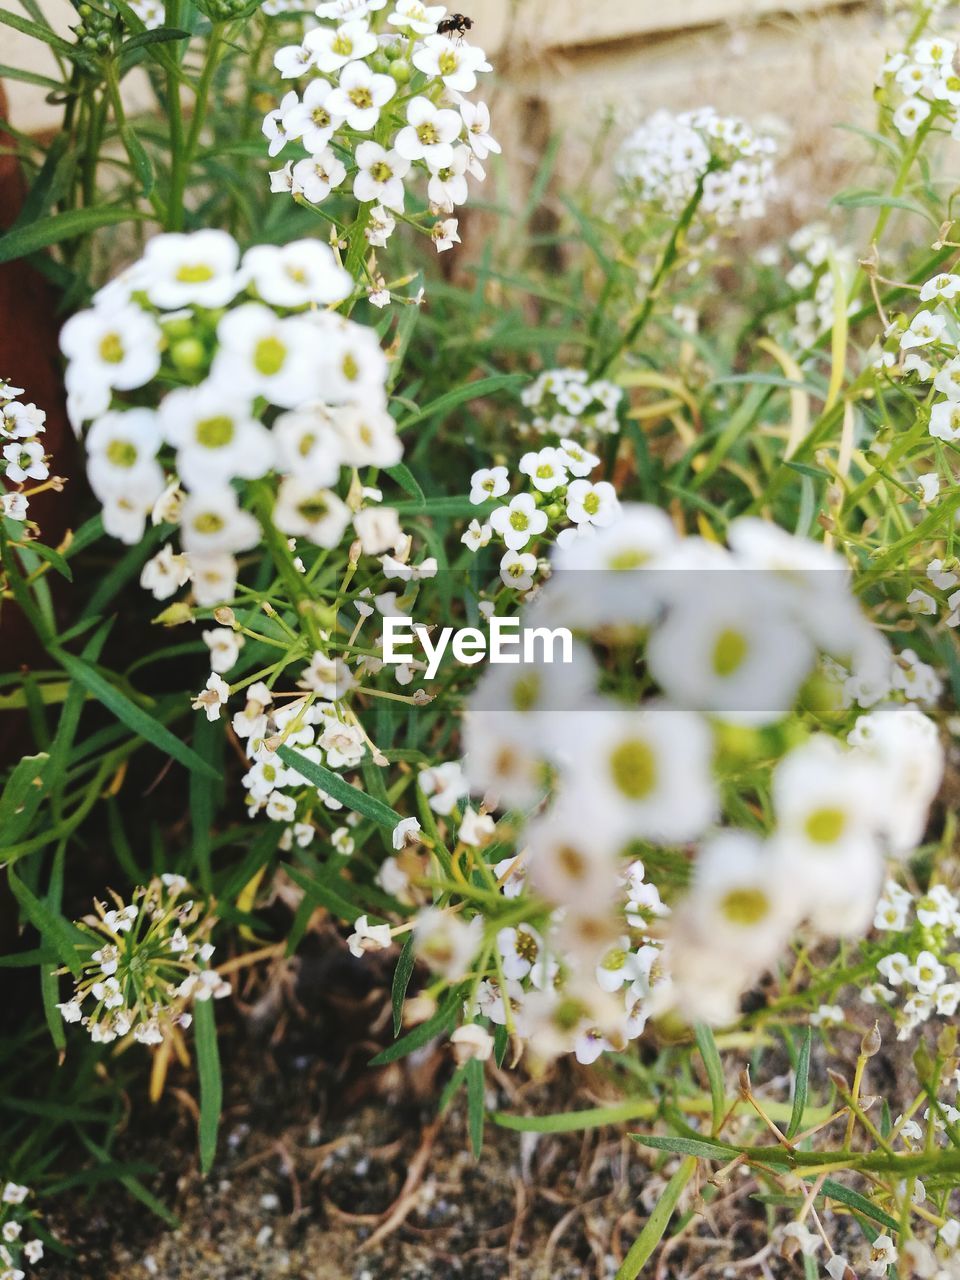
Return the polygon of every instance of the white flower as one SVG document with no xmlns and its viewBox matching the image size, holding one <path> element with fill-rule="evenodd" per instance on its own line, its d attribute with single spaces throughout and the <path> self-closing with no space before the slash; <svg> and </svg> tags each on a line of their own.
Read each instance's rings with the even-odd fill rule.
<svg viewBox="0 0 960 1280">
<path fill-rule="evenodd" d="M 369 555 L 378 555 L 390 549 L 395 549 L 403 540 L 403 534 L 396 511 L 390 507 L 367 506 L 353 516 L 354 527 L 361 542 L 363 553 Z"/>
<path fill-rule="evenodd" d="M 501 150 L 500 144 L 490 134 L 490 113 L 485 103 L 464 100 L 460 104 L 460 112 L 466 131 L 467 140 L 474 153 L 481 160 L 485 160 L 490 153 L 500 154 Z"/>
<path fill-rule="evenodd" d="M 511 550 L 507 550 L 500 562 L 499 569 L 500 578 L 505 585 L 521 592 L 527 591 L 533 586 L 534 576 L 538 567 L 537 557 L 530 553 Z"/>
<path fill-rule="evenodd" d="M 192 553 L 187 557 L 192 586 L 196 602 L 201 607 L 212 606 L 230 599 L 234 596 L 236 587 L 238 568 L 235 558 L 229 553 L 204 554 Z M 260 531 L 254 520 L 254 526 Z"/>
<path fill-rule="evenodd" d="M 170 544 L 165 544 L 157 554 L 146 562 L 141 572 L 139 581 L 142 588 L 151 592 L 156 600 L 162 600 L 170 597 L 189 580 L 189 568 L 184 556 L 176 554 Z"/>
<path fill-rule="evenodd" d="M 483 919 L 476 915 L 468 924 L 459 916 L 431 906 L 418 915 L 414 931 L 414 948 L 417 955 L 433 970 L 452 982 L 461 980 L 467 972 L 481 942 L 483 931 Z"/>
<path fill-rule="evenodd" d="M 271 158 L 278 154 L 283 148 L 288 140 L 288 136 L 285 120 L 300 106 L 300 101 L 295 91 L 290 91 L 283 98 L 278 107 L 265 115 L 262 125 L 262 134 L 269 141 L 268 154 Z"/>
<path fill-rule="evenodd" d="M 474 1059 L 483 1062 L 490 1059 L 494 1046 L 494 1037 L 487 1031 L 476 1023 L 458 1026 L 449 1038 L 453 1047 L 455 1059 L 458 1065 Z"/>
<path fill-rule="evenodd" d="M 430 808 L 436 813 L 442 816 L 448 816 L 452 814 L 458 803 L 468 792 L 467 783 L 459 761 L 451 761 L 422 770 L 418 776 L 418 784 L 424 795 L 428 797 Z"/>
<path fill-rule="evenodd" d="M 416 818 L 410 817 L 401 820 L 394 828 L 392 834 L 392 847 L 399 852 L 408 843 L 416 843 L 421 827 L 419 822 Z"/>
<path fill-rule="evenodd" d="M 107 412 L 94 422 L 86 438 L 88 457 L 87 471 L 91 486 L 102 502 L 121 496 L 142 496 L 145 500 L 144 510 L 151 506 L 164 488 L 164 476 L 155 458 L 160 443 L 161 433 L 157 416 L 149 409 L 132 409 L 125 412 Z"/>
<path fill-rule="evenodd" d="M 337 28 L 317 26 L 306 34 L 303 46 L 312 53 L 314 65 L 323 73 L 331 73 L 344 68 L 349 64 L 367 57 L 377 49 L 377 37 L 369 30 L 369 25 L 364 19 L 346 21 Z"/>
<path fill-rule="evenodd" d="M 926 101 L 920 98 L 909 98 L 900 105 L 893 114 L 893 125 L 903 137 L 909 138 L 915 135 L 919 126 L 930 116 L 931 108 Z"/>
<path fill-rule="evenodd" d="M 567 502 L 566 513 L 569 519 L 578 525 L 587 524 L 603 527 L 613 524 L 619 516 L 620 507 L 614 488 L 609 482 L 601 481 L 594 484 L 585 479 L 575 479 L 569 485 L 567 492 Z"/>
<path fill-rule="evenodd" d="M 191 490 L 221 488 L 234 478 L 252 479 L 264 475 L 273 466 L 273 442 L 270 432 L 252 416 L 250 393 L 215 378 L 194 386 L 174 389 L 162 400 L 158 412 L 158 422 L 165 439 L 177 449 L 177 470 L 185 486 Z"/>
<path fill-rule="evenodd" d="M 316 351 L 317 337 L 308 320 L 298 317 L 281 319 L 261 303 L 244 303 L 223 316 L 217 329 L 220 347 L 213 364 L 211 381 L 240 395 L 263 396 L 273 403 L 286 408 L 296 408 L 317 394 L 320 384 Z"/>
<path fill-rule="evenodd" d="M 221 710 L 229 698 L 229 685 L 214 671 L 209 676 L 204 690 L 192 701 L 193 710 L 204 710 L 209 722 L 219 719 Z"/>
<path fill-rule="evenodd" d="M 29 479 L 44 480 L 49 476 L 49 469 L 45 461 L 45 451 L 43 445 L 36 441 L 14 441 L 4 446 L 2 452 L 6 465 L 6 476 L 11 482 L 19 484 Z"/>
<path fill-rule="evenodd" d="M 260 528 L 254 517 L 239 508 L 236 494 L 232 488 L 217 489 L 188 494 L 183 503 L 181 522 L 181 535 L 184 547 L 189 554 L 192 570 L 194 556 L 213 557 L 246 550 L 256 545 L 260 538 Z"/>
<path fill-rule="evenodd" d="M 56 1006 L 65 1022 L 70 1023 L 77 1023 L 81 1021 L 83 1015 L 81 1005 L 75 1000 L 70 1000 L 63 1003 L 58 1003 Z"/>
<path fill-rule="evenodd" d="M 305 536 L 316 545 L 331 549 L 339 544 L 350 521 L 352 513 L 343 501 L 331 490 L 316 486 L 305 479 L 290 475 L 281 480 L 273 513 L 273 521 L 281 531 L 295 537 Z"/>
<path fill-rule="evenodd" d="M 869 1248 L 868 1269 L 871 1275 L 881 1277 L 886 1275 L 888 1267 L 897 1263 L 898 1257 L 896 1248 L 891 1237 L 885 1233 L 877 1236 Z"/>
<path fill-rule="evenodd" d="M 479 813 L 467 805 L 458 833 L 458 839 L 465 844 L 477 847 L 481 847 L 487 844 L 494 834 L 495 824 L 492 815 Z"/>
<path fill-rule="evenodd" d="M 372 247 L 385 247 L 389 238 L 395 229 L 395 220 L 382 205 L 377 205 L 370 211 L 368 224 L 365 230 L 365 238 Z"/>
<path fill-rule="evenodd" d="M 5 1185 L 0 1196 L 0 1202 L 7 1204 L 19 1205 L 23 1203 L 29 1193 L 29 1188 L 23 1185 L 19 1185 L 9 1180 Z"/>
<path fill-rule="evenodd" d="M 445 13 L 445 7 L 441 5 L 425 5 L 419 0 L 397 0 L 396 10 L 386 19 L 389 23 L 420 35 L 435 34 L 437 25 Z"/>
<path fill-rule="evenodd" d="M 519 464 L 520 472 L 528 476 L 536 489 L 543 493 L 549 493 L 568 482 L 564 456 L 559 449 L 547 447 L 538 451 L 528 452 L 521 457 Z"/>
<path fill-rule="evenodd" d="M 423 45 L 413 56 L 413 65 L 429 76 L 441 78 L 448 89 L 463 93 L 470 93 L 476 86 L 478 73 L 492 70 L 482 50 L 462 42 L 458 43 L 444 35 L 429 35 Z"/>
<path fill-rule="evenodd" d="M 470 551 L 475 552 L 488 545 L 492 537 L 492 529 L 488 523 L 481 524 L 478 519 L 473 519 L 461 537 L 461 541 Z"/>
<path fill-rule="evenodd" d="M 5 518 L 22 523 L 26 519 L 28 508 L 28 502 L 24 493 L 10 492 L 8 493 L 0 493 L 0 512 Z"/>
<path fill-rule="evenodd" d="M 60 348 L 70 362 L 71 380 L 81 380 L 67 390 L 81 390 L 85 387 L 127 390 L 143 386 L 154 377 L 160 366 L 160 349 L 163 335 L 155 320 L 138 306 L 129 304 L 118 308 L 81 311 L 68 319 L 60 333 Z M 95 411 L 84 416 L 94 416 Z"/>
<path fill-rule="evenodd" d="M 570 474 L 578 478 L 587 477 L 600 462 L 600 458 L 572 440 L 563 438 L 560 442 L 557 452 L 561 463 Z"/>
<path fill-rule="evenodd" d="M 313 238 L 287 243 L 281 247 L 261 245 L 248 250 L 243 259 L 243 270 L 262 298 L 276 307 L 295 308 L 314 303 L 328 305 L 342 301 L 352 292 L 353 282 L 349 274 L 338 264 L 329 246 Z"/>
<path fill-rule="evenodd" d="M 568 762 L 571 778 L 568 794 L 574 807 L 622 833 L 624 839 L 647 839 L 655 842 L 679 843 L 699 837 L 715 816 L 717 800 L 711 775 L 712 737 L 708 726 L 692 712 L 656 705 L 633 710 L 610 703 L 571 717 L 565 741 L 556 747 Z"/>
<path fill-rule="evenodd" d="M 159 235 L 148 241 L 141 265 L 141 286 L 154 306 L 170 310 L 192 305 L 215 308 L 227 305 L 242 287 L 242 279 L 238 272 L 239 249 L 235 240 L 225 231 L 209 228 L 188 234 L 168 233 Z"/>
<path fill-rule="evenodd" d="M 490 524 L 495 531 L 500 534 L 509 550 L 516 551 L 522 550 L 532 538 L 536 537 L 546 529 L 548 521 L 545 513 L 537 507 L 533 497 L 528 494 L 521 494 L 514 497 L 508 505 L 499 507 L 490 517 Z"/>
<path fill-rule="evenodd" d="M 921 995 L 934 995 L 945 982 L 947 975 L 946 969 L 932 952 L 923 949 L 916 957 L 912 964 L 907 967 L 904 975 L 907 982 L 916 988 Z"/>
<path fill-rule="evenodd" d="M 365 62 L 357 61 L 346 66 L 341 73 L 338 86 L 332 91 L 327 100 L 328 110 L 344 119 L 348 127 L 358 132 L 371 132 L 379 119 L 381 109 L 397 92 L 397 84 L 391 76 L 375 73 Z M 359 164 L 359 147 L 357 157 Z"/>
<path fill-rule="evenodd" d="M 327 152 L 328 145 L 335 131 L 343 122 L 343 116 L 332 111 L 329 102 L 334 87 L 323 78 L 315 78 L 308 86 L 301 100 L 283 115 L 283 128 L 287 139 L 301 139 L 306 150 L 315 156 Z"/>
<path fill-rule="evenodd" d="M 902 334 L 900 340 L 900 348 L 904 350 L 920 346 L 928 345 L 939 340 L 945 332 L 947 325 L 946 318 L 927 309 L 923 309 L 915 314 L 909 326 Z"/>
<path fill-rule="evenodd" d="M 202 631 L 202 638 L 210 652 L 211 667 L 213 672 L 222 674 L 230 670 L 236 663 L 245 640 L 242 634 L 224 626 Z"/>
<path fill-rule="evenodd" d="M 459 113 L 449 109 L 436 107 L 428 98 L 417 96 L 408 102 L 406 115 L 408 124 L 397 133 L 393 146 L 400 155 L 411 161 L 424 160 L 433 171 L 442 168 L 450 164 L 453 158 L 453 143 L 460 135 L 463 123 Z"/>
<path fill-rule="evenodd" d="M 930 415 L 929 432 L 931 436 L 949 442 L 957 440 L 960 436 L 960 400 L 945 400 L 934 404 Z"/>
<path fill-rule="evenodd" d="M 346 169 L 343 163 L 329 147 L 328 147 L 293 165 L 289 190 L 301 195 L 312 204 L 319 204 L 329 195 L 331 190 L 339 187 L 346 178 Z"/>
<path fill-rule="evenodd" d="M 42 1259 L 44 1255 L 43 1243 L 38 1239 L 33 1239 L 25 1243 L 23 1250 L 24 1255 L 29 1263 L 33 1265 Z"/>
<path fill-rule="evenodd" d="M 404 203 L 403 179 L 409 171 L 411 163 L 394 150 L 388 151 L 377 143 L 365 140 L 356 147 L 355 157 L 358 168 L 353 187 L 354 196 L 361 202 L 375 202 L 398 213 L 403 211 Z"/>
<path fill-rule="evenodd" d="M 299 46 L 295 45 L 285 46 L 278 50 L 274 56 L 273 65 L 280 73 L 282 79 L 297 79 L 302 77 L 308 70 L 314 66 L 314 51 L 305 44 Z"/>
<path fill-rule="evenodd" d="M 470 502 L 476 506 L 492 498 L 501 497 L 509 491 L 510 486 L 508 469 L 504 466 L 497 466 L 490 469 L 481 469 L 473 473 L 471 479 Z"/>
<path fill-rule="evenodd" d="M 343 454 L 344 465 L 356 467 L 368 466 L 389 467 L 400 461 L 402 454 L 402 445 L 396 431 L 396 422 L 386 410 L 377 408 L 366 408 L 356 405 L 345 405 L 335 411 L 332 416 Z"/>
<path fill-rule="evenodd" d="M 809 1021 L 813 1026 L 825 1026 L 842 1025 L 846 1015 L 841 1006 L 821 1004 L 816 1011 L 810 1014 Z"/>
<path fill-rule="evenodd" d="M 454 149 L 452 160 L 432 173 L 428 185 L 428 199 L 437 209 L 450 213 L 459 205 L 464 204 L 468 197 L 466 175 L 472 154 L 468 147 L 461 145 Z"/>
<path fill-rule="evenodd" d="M 340 438 L 334 427 L 332 418 L 325 406 L 317 403 L 306 405 L 297 410 L 281 414 L 273 423 L 272 434 L 275 448 L 277 469 L 284 473 L 295 474 L 304 482 L 320 486 L 328 486 L 335 483 L 339 474 L 342 455 Z"/>
<path fill-rule="evenodd" d="M 433 226 L 430 233 L 437 251 L 441 253 L 452 248 L 455 243 L 463 243 L 458 233 L 458 220 L 453 217 L 436 222 Z"/>
<path fill-rule="evenodd" d="M 922 505 L 928 505 L 936 501 L 940 488 L 940 480 L 936 471 L 918 476 L 917 481 L 920 489 L 919 498 Z"/>
</svg>

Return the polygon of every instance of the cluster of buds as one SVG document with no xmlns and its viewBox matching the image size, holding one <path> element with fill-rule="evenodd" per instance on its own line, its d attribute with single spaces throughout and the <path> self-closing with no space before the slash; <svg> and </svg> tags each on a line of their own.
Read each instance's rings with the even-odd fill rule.
<svg viewBox="0 0 960 1280">
<path fill-rule="evenodd" d="M 94 914 L 77 923 L 87 941 L 78 945 L 80 965 L 71 999 L 57 1006 L 66 1022 L 84 1024 L 94 1042 L 107 1043 L 130 1034 L 142 1044 L 159 1045 L 174 1027 L 188 1027 L 192 1018 L 187 1008 L 193 1001 L 228 996 L 232 988 L 209 966 L 214 950 L 208 939 L 216 917 L 200 902 L 181 898 L 189 886 L 183 876 L 166 874 L 135 890 L 130 905 L 111 891 L 112 908 L 96 900 Z"/>
</svg>

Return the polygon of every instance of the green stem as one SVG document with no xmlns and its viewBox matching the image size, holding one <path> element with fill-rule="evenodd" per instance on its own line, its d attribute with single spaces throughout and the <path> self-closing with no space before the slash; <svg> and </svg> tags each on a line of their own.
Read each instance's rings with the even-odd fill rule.
<svg viewBox="0 0 960 1280">
<path fill-rule="evenodd" d="M 188 134 L 184 141 L 182 113 L 176 77 L 172 77 L 171 122 L 171 141 L 172 163 L 170 196 L 167 223 L 170 230 L 182 230 L 185 219 L 185 193 L 191 167 L 196 154 L 200 136 L 206 119 L 209 94 L 222 51 L 224 24 L 219 23 L 212 26 L 198 86 Z"/>
</svg>

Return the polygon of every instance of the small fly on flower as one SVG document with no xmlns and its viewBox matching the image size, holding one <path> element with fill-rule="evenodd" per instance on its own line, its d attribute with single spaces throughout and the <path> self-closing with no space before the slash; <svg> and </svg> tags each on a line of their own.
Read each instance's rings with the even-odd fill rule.
<svg viewBox="0 0 960 1280">
<path fill-rule="evenodd" d="M 468 16 L 455 12 L 439 22 L 437 26 L 437 34 L 444 35 L 456 34 L 458 42 L 462 42 L 474 24 L 474 20 Z"/>
</svg>

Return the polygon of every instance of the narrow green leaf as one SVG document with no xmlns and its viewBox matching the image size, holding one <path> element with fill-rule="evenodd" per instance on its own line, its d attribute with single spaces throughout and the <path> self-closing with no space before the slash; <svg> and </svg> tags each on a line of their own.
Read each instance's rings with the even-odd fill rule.
<svg viewBox="0 0 960 1280">
<path fill-rule="evenodd" d="M 223 1096 L 221 1072 L 213 1000 L 194 1002 L 195 1039 L 200 1096 L 199 1141 L 200 1162 L 202 1173 L 208 1173 L 211 1169 L 215 1159 Z"/>
<path fill-rule="evenodd" d="M 712 1110 L 712 1131 L 715 1135 L 720 1129 L 726 1110 L 725 1083 L 722 1064 L 715 1040 L 710 1027 L 702 1023 L 697 1023 L 695 1030 L 696 1042 L 707 1073 L 710 1087 Z"/>
<path fill-rule="evenodd" d="M 388 827 L 391 831 L 401 820 L 401 815 L 392 808 L 344 780 L 342 776 L 310 760 L 292 747 L 281 745 L 277 751 L 278 756 L 289 766 L 305 777 L 317 787 L 339 801 L 352 811 L 359 813 L 382 827 Z"/>
<path fill-rule="evenodd" d="M 808 1026 L 805 1031 L 804 1038 L 800 1048 L 795 1075 L 793 1103 L 790 1121 L 785 1132 L 787 1138 L 792 1139 L 800 1129 L 807 1102 L 812 1034 L 812 1029 Z"/>
<path fill-rule="evenodd" d="M 392 986 L 392 1003 L 394 1036 L 398 1036 L 402 1025 L 402 1012 L 407 989 L 415 964 L 415 957 L 413 947 L 413 934 L 409 933 L 402 950 L 394 974 Z"/>
<path fill-rule="evenodd" d="M 70 43 L 54 33 L 48 28 L 23 16 L 0 8 L 0 22 L 38 40 L 60 55 L 75 61 L 81 60 L 79 47 Z"/>
<path fill-rule="evenodd" d="M 525 1116 L 499 1112 L 493 1114 L 492 1119 L 500 1127 L 520 1132 L 555 1133 L 580 1131 L 608 1125 L 615 1125 L 642 1118 L 651 1118 L 657 1114 L 658 1104 L 649 1100 L 645 1100 L 544 1116 Z"/>
<path fill-rule="evenodd" d="M 689 1155 L 680 1165 L 661 1194 L 652 1212 L 640 1234 L 634 1242 L 617 1273 L 616 1280 L 635 1280 L 664 1236 L 681 1194 L 697 1168 L 697 1160 Z"/>
<path fill-rule="evenodd" d="M 10 230 L 0 237 L 0 264 L 18 259 L 58 242 L 84 235 L 95 229 L 133 220 L 142 221 L 149 216 L 140 211 L 114 206 L 101 206 L 91 208 L 65 211 L 42 218 L 28 225 Z"/>
<path fill-rule="evenodd" d="M 29 546 L 30 552 L 47 562 L 65 579 L 72 582 L 73 578 L 72 570 L 63 555 L 55 549 L 37 541 L 32 541 Z"/>
<path fill-rule="evenodd" d="M 96 1144 L 83 1130 L 79 1128 L 78 1133 L 85 1146 L 96 1158 L 105 1179 L 118 1181 L 131 1195 L 147 1207 L 158 1217 L 172 1227 L 179 1226 L 178 1220 L 162 1202 L 157 1199 L 130 1171 L 130 1166 L 112 1160 L 107 1152 Z"/>
<path fill-rule="evenodd" d="M 12 845 L 23 837 L 45 793 L 44 775 L 49 759 L 49 754 L 42 753 L 37 755 L 23 757 L 14 768 L 0 796 L 0 860 L 2 860 L 4 847 Z"/>
<path fill-rule="evenodd" d="M 431 1018 L 412 1029 L 408 1034 L 385 1049 L 373 1058 L 368 1065 L 373 1066 L 385 1065 L 397 1060 L 422 1047 L 438 1036 L 450 1030 L 457 1019 L 458 1007 L 458 993 L 455 989 L 438 1008 Z"/>
<path fill-rule="evenodd" d="M 716 1161 L 727 1161 L 738 1154 L 738 1148 L 728 1144 L 706 1139 L 694 1139 L 685 1137 L 635 1134 L 630 1134 L 631 1138 L 645 1146 L 678 1154 Z"/>
<path fill-rule="evenodd" d="M 386 469 L 387 474 L 399 484 L 417 503 L 421 510 L 426 502 L 426 497 L 420 485 L 411 471 L 405 464 L 400 463 Z"/>
<path fill-rule="evenodd" d="M 461 404 L 490 395 L 508 388 L 517 388 L 529 381 L 526 375 L 516 374 L 499 374 L 464 384 L 442 395 L 398 423 L 398 431 L 403 431 L 431 417 L 445 413 Z"/>
<path fill-rule="evenodd" d="M 468 1061 L 466 1075 L 468 1107 L 468 1126 L 474 1158 L 478 1160 L 482 1152 L 485 1114 L 485 1080 L 483 1063 L 474 1057 Z"/>
<path fill-rule="evenodd" d="M 220 777 L 215 770 L 193 750 L 112 684 L 93 667 L 78 657 L 59 650 L 51 650 L 53 654 L 69 674 L 110 711 L 122 723 L 145 740 L 189 769 L 198 770 L 207 777 L 216 780 Z"/>
<path fill-rule="evenodd" d="M 10 866 L 7 870 L 9 885 L 25 916 L 41 935 L 43 939 L 63 964 L 78 976 L 82 968 L 76 949 L 76 943 L 83 940 L 83 935 L 61 915 L 53 911 L 33 893 L 14 871 Z"/>
<path fill-rule="evenodd" d="M 895 1233 L 900 1231 L 902 1225 L 864 1196 L 828 1177 L 822 1184 L 820 1194 L 843 1203 L 852 1209 Z"/>
<path fill-rule="evenodd" d="M 123 143 L 128 153 L 137 178 L 141 185 L 143 195 L 148 198 L 153 189 L 155 180 L 153 165 L 147 152 L 134 129 L 129 125 L 124 125 L 120 130 Z"/>
<path fill-rule="evenodd" d="M 361 912 L 359 907 L 325 882 L 316 878 L 312 879 L 303 871 L 288 864 L 282 864 L 282 869 L 304 892 L 313 905 L 322 905 L 336 917 L 347 922 L 353 922 Z M 339 887 L 345 887 L 345 882 L 341 881 Z"/>
</svg>

